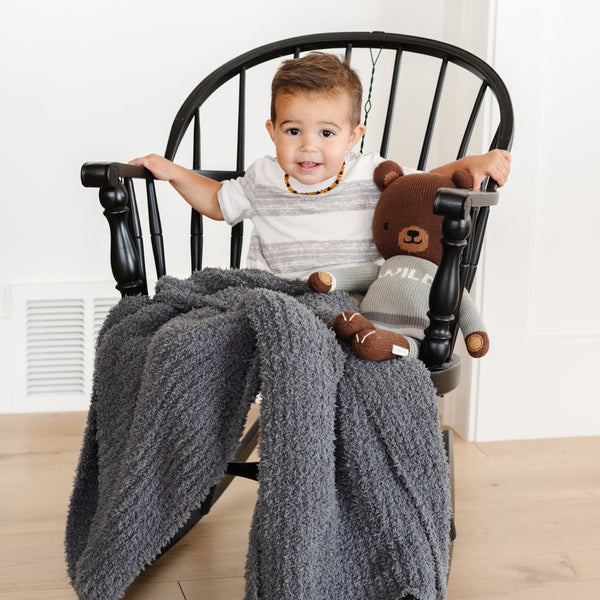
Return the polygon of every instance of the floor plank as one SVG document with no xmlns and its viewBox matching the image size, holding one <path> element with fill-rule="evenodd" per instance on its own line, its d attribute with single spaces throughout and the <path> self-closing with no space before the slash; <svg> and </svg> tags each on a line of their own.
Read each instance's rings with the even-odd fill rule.
<svg viewBox="0 0 600 600">
<path fill-rule="evenodd" d="M 237 578 L 221 579 L 214 579 L 195 581 L 185 581 L 180 584 L 187 600 L 214 600 L 218 598 L 233 598 L 242 599 L 244 594 L 244 580 L 242 576 Z"/>
</svg>

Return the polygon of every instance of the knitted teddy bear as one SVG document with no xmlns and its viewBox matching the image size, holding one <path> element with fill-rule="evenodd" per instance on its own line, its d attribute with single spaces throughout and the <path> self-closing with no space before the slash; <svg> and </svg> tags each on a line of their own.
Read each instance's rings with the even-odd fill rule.
<svg viewBox="0 0 600 600">
<path fill-rule="evenodd" d="M 382 193 L 375 210 L 372 225 L 374 241 L 385 262 L 380 267 L 378 276 L 370 285 L 360 305 L 360 311 L 345 311 L 334 318 L 334 330 L 340 339 L 352 342 L 353 351 L 361 358 L 374 361 L 386 360 L 399 356 L 417 356 L 424 329 L 429 323 L 427 315 L 430 287 L 442 255 L 441 234 L 442 217 L 433 213 L 433 204 L 437 190 L 442 187 L 471 189 L 473 184 L 472 176 L 467 171 L 459 170 L 454 172 L 452 178 L 432 173 L 420 173 L 404 175 L 399 165 L 392 161 L 385 161 L 375 169 L 374 179 Z M 463 333 L 469 354 L 477 358 L 486 354 L 489 347 L 489 339 L 478 311 L 469 295 L 465 290 L 460 307 L 458 323 Z M 326 292 L 335 288 L 335 276 L 324 271 L 317 271 L 309 276 L 309 286 L 313 291 Z"/>
</svg>

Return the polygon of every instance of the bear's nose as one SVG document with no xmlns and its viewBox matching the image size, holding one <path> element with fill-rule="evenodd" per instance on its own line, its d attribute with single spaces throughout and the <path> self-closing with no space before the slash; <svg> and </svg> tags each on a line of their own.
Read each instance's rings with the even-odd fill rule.
<svg viewBox="0 0 600 600">
<path fill-rule="evenodd" d="M 418 237 L 420 234 L 419 230 L 411 229 L 410 229 L 407 231 L 407 235 L 414 240 L 414 238 Z"/>
</svg>

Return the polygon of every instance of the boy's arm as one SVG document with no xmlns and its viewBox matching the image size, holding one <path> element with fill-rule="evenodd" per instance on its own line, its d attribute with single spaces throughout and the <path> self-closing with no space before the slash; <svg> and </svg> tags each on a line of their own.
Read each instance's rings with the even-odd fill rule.
<svg viewBox="0 0 600 600">
<path fill-rule="evenodd" d="M 446 175 L 451 177 L 454 171 L 458 169 L 464 169 L 470 172 L 474 179 L 473 190 L 479 190 L 483 181 L 489 176 L 497 182 L 499 187 L 503 186 L 506 182 L 510 173 L 511 161 L 511 156 L 509 152 L 504 150 L 496 149 L 482 155 L 477 155 L 467 156 L 451 163 L 442 166 L 432 170 L 431 172 Z"/>
<path fill-rule="evenodd" d="M 218 200 L 218 192 L 223 184 L 219 182 L 203 176 L 174 163 L 156 154 L 150 155 L 132 160 L 129 164 L 141 165 L 150 170 L 156 179 L 168 181 L 179 194 L 198 212 L 210 218 L 217 220 L 223 220 L 223 215 Z"/>
</svg>

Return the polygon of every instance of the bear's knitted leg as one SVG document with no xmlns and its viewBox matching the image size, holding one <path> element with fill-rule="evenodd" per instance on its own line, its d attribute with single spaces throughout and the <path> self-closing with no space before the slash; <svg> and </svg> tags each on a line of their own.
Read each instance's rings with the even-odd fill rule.
<svg viewBox="0 0 600 600">
<path fill-rule="evenodd" d="M 375 326 L 365 317 L 359 312 L 351 310 L 347 310 L 337 315 L 334 319 L 333 324 L 333 328 L 337 336 L 344 341 L 350 341 L 357 332 L 365 330 L 375 329 Z"/>
<path fill-rule="evenodd" d="M 374 361 L 381 361 L 404 356 L 415 355 L 418 351 L 418 345 L 413 342 L 408 338 L 399 333 L 381 329 L 369 329 L 358 332 L 354 337 L 352 341 L 353 350 L 356 355 L 365 360 Z"/>
</svg>

